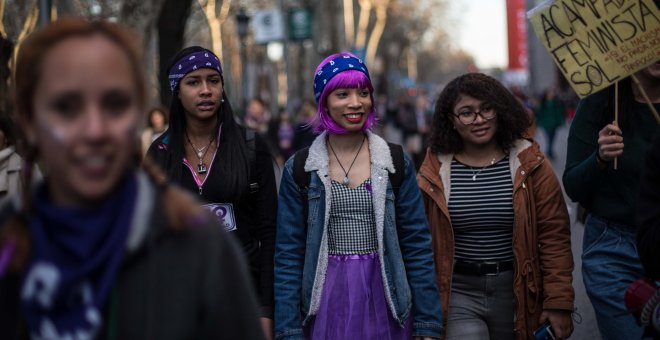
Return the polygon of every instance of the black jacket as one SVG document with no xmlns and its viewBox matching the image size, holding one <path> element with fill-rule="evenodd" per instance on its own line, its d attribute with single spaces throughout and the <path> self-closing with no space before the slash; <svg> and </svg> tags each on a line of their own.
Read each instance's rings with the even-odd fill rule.
<svg viewBox="0 0 660 340">
<path fill-rule="evenodd" d="M 248 143 L 248 148 L 253 147 L 254 163 L 250 168 L 250 178 L 248 183 L 258 182 L 259 190 L 255 193 L 251 193 L 247 187 L 244 195 L 240 197 L 227 197 L 226 191 L 218 184 L 223 174 L 219 172 L 217 164 L 224 161 L 219 157 L 215 157 L 203 186 L 202 194 L 199 196 L 199 189 L 189 169 L 183 164 L 182 160 L 176 161 L 172 160 L 169 151 L 169 133 L 165 132 L 150 147 L 147 155 L 153 159 L 162 169 L 166 170 L 173 166 L 182 166 L 182 179 L 177 184 L 188 190 L 206 204 L 228 203 L 233 206 L 236 229 L 231 231 L 240 241 L 247 256 L 260 301 L 261 311 L 261 316 L 272 318 L 274 302 L 273 291 L 273 279 L 275 232 L 277 209 L 277 193 L 272 158 L 268 148 L 260 136 L 254 132 L 254 143 Z M 225 146 L 224 140 L 221 139 L 220 148 Z"/>
<path fill-rule="evenodd" d="M 636 216 L 638 228 L 637 236 L 638 252 L 642 263 L 649 277 L 656 280 L 660 280 L 660 172 L 660 136 L 657 136 L 649 148 L 644 167 L 642 170 Z"/>
<path fill-rule="evenodd" d="M 222 231 L 213 218 L 209 218 L 202 224 L 192 225 L 184 230 L 174 230 L 163 213 L 162 191 L 154 185 L 145 175 L 140 175 L 139 189 L 142 193 L 136 211 L 145 218 L 135 218 L 128 235 L 128 248 L 113 291 L 104 308 L 103 323 L 104 327 L 97 338 L 108 339 L 110 333 L 114 339 L 263 339 L 262 330 L 259 322 L 257 304 L 246 270 L 247 266 L 240 249 L 233 237 Z M 11 272 L 0 279 L 0 339 L 21 339 L 29 337 L 20 309 L 21 273 Z M 0 226 L 17 212 L 15 200 L 4 202 L 0 208 Z"/>
</svg>

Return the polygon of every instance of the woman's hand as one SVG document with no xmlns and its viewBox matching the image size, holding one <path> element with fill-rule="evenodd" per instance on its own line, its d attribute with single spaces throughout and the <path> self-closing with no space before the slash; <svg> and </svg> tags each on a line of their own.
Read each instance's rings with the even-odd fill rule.
<svg viewBox="0 0 660 340">
<path fill-rule="evenodd" d="M 620 156 L 623 152 L 624 147 L 622 133 L 619 127 L 614 124 L 614 123 L 606 125 L 599 133 L 598 138 L 598 155 L 602 161 L 609 162 Z"/>
<path fill-rule="evenodd" d="M 572 334 L 573 330 L 573 325 L 571 315 L 571 311 L 547 309 L 542 312 L 539 321 L 542 324 L 549 321 L 556 339 L 560 340 L 568 338 Z"/>
</svg>

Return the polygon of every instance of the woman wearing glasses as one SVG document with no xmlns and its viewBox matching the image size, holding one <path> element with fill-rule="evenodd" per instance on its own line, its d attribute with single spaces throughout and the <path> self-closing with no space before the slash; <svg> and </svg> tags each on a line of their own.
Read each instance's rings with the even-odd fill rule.
<svg viewBox="0 0 660 340">
<path fill-rule="evenodd" d="M 496 80 L 483 74 L 466 74 L 451 81 L 441 93 L 436 104 L 429 148 L 417 178 L 422 191 L 432 233 L 437 279 L 442 298 L 448 339 L 528 339 L 541 324 L 548 322 L 559 340 L 571 335 L 574 293 L 571 285 L 573 265 L 570 242 L 569 220 L 560 185 L 537 143 L 523 135 L 530 122 L 526 112 L 513 95 Z"/>
</svg>

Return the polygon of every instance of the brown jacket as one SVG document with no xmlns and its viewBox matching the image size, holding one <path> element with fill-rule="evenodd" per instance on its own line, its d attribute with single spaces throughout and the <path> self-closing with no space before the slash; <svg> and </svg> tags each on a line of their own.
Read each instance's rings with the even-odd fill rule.
<svg viewBox="0 0 660 340">
<path fill-rule="evenodd" d="M 550 164 L 546 161 L 537 143 L 526 140 L 518 140 L 510 152 L 510 166 L 513 185 L 514 226 L 512 243 L 515 260 L 514 270 L 515 322 L 516 339 L 532 339 L 532 332 L 540 326 L 538 320 L 543 309 L 573 310 L 574 293 L 572 285 L 573 261 L 570 242 L 570 223 L 561 188 Z M 432 241 L 436 270 L 436 281 L 441 292 L 443 313 L 446 327 L 454 259 L 454 236 L 447 205 L 450 189 L 450 166 L 453 155 L 437 155 L 429 149 L 417 177 L 418 184 L 422 191 L 432 235 Z"/>
</svg>

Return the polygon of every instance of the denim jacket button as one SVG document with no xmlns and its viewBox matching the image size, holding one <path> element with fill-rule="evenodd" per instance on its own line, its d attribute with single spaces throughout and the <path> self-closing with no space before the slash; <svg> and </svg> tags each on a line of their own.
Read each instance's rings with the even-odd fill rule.
<svg viewBox="0 0 660 340">
<path fill-rule="evenodd" d="M 521 175 L 525 175 L 525 171 L 523 171 L 525 170 L 521 171 Z"/>
</svg>

